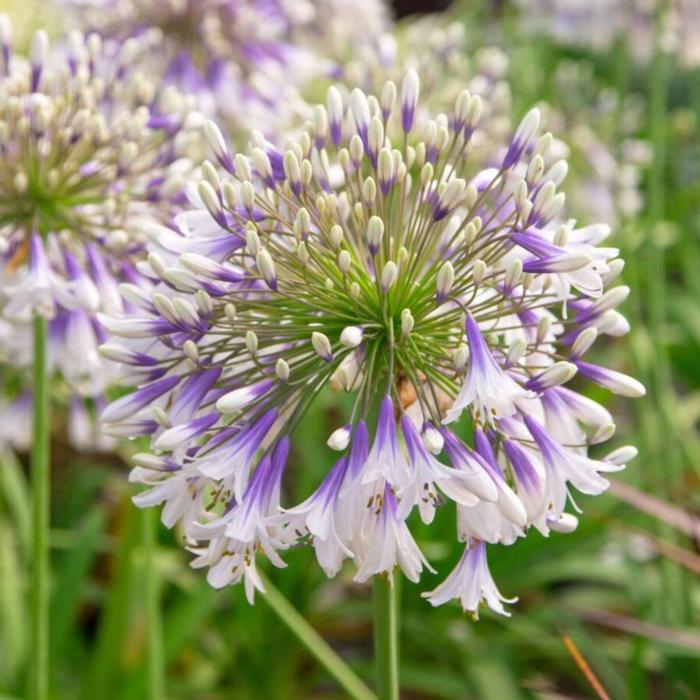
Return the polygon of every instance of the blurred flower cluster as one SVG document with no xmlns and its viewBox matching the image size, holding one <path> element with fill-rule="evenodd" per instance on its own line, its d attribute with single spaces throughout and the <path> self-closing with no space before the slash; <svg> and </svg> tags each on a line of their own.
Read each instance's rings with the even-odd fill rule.
<svg viewBox="0 0 700 700">
<path fill-rule="evenodd" d="M 700 66 L 700 5 L 694 0 L 593 0 L 517 0 L 525 26 L 533 33 L 545 33 L 559 43 L 599 51 L 609 50 L 616 42 L 623 42 L 628 45 L 631 55 L 640 63 L 649 63 L 654 52 L 655 18 L 660 9 L 665 12 L 664 21 L 660 29 L 662 46 L 666 50 L 677 54 L 680 61 L 687 69 Z"/>
<path fill-rule="evenodd" d="M 131 37 L 140 37 L 148 43 L 154 69 L 168 82 L 195 96 L 200 110 L 216 118 L 243 138 L 253 126 L 270 135 L 292 127 L 310 113 L 302 92 L 316 79 L 342 72 L 341 60 L 352 53 L 374 55 L 388 23 L 388 10 L 380 0 L 365 0 L 358 5 L 336 0 L 253 0 L 247 3 L 236 0 L 64 0 L 80 26 L 121 41 Z M 357 13 L 361 13 L 363 22 L 356 22 Z"/>
<path fill-rule="evenodd" d="M 104 440 L 90 429 L 85 404 L 77 396 L 90 398 L 97 412 L 104 403 L 103 393 L 112 376 L 112 366 L 99 356 L 98 347 L 107 337 L 95 315 L 98 310 L 117 314 L 127 310 L 116 286 L 123 281 L 140 284 L 138 261 L 145 256 L 144 226 L 153 221 L 167 222 L 182 204 L 185 178 L 193 164 L 185 155 L 199 138 L 192 101 L 172 87 L 158 88 L 138 66 L 147 48 L 138 38 L 116 43 L 74 31 L 59 48 L 52 49 L 45 31 L 36 32 L 28 57 L 12 52 L 11 26 L 5 18 L 0 19 L 1 78 L 0 83 L 0 293 L 2 305 L 0 348 L 9 374 L 24 371 L 32 362 L 31 319 L 36 312 L 50 319 L 49 361 L 51 370 L 64 380 L 71 398 L 71 431 L 78 445 Z M 25 381 L 7 383 L 20 392 L 8 398 L 2 414 L 15 413 L 9 424 L 25 415 L 32 401 Z M 11 431 L 10 439 L 25 445 L 29 430 Z"/>
</svg>

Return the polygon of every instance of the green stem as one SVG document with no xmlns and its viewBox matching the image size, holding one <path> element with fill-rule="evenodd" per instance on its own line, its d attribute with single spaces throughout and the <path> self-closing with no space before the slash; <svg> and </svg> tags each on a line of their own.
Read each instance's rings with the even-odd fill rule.
<svg viewBox="0 0 700 700">
<path fill-rule="evenodd" d="M 162 700 L 165 696 L 165 671 L 159 585 L 157 566 L 157 544 L 158 512 L 154 509 L 147 508 L 142 511 L 143 544 L 144 550 L 144 584 L 145 588 L 146 608 L 148 671 L 148 696 L 150 700 Z"/>
<path fill-rule="evenodd" d="M 33 700 L 47 700 L 49 689 L 49 486 L 50 482 L 49 463 L 49 396 L 46 355 L 47 321 L 37 314 L 33 320 L 33 437 L 31 454 L 32 558 L 30 599 L 31 603 L 32 661 L 30 665 L 29 696 Z"/>
<path fill-rule="evenodd" d="M 397 602 L 396 588 L 387 577 L 378 575 L 373 577 L 374 647 L 377 678 L 378 697 L 382 700 L 397 700 L 399 696 L 398 647 Z"/>
<path fill-rule="evenodd" d="M 306 648 L 336 680 L 349 696 L 355 700 L 374 700 L 375 696 L 363 682 L 346 663 L 313 628 L 270 581 L 267 577 L 261 574 L 262 581 L 266 591 L 263 597 L 272 609 Z"/>
</svg>

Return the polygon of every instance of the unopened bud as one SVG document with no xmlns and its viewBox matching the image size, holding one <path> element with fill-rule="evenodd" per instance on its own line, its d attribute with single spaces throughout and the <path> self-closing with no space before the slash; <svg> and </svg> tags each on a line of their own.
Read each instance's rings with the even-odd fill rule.
<svg viewBox="0 0 700 700">
<path fill-rule="evenodd" d="M 350 441 L 352 426 L 348 424 L 335 430 L 329 437 L 326 444 L 333 450 L 338 451 L 342 451 L 346 449 Z"/>
<path fill-rule="evenodd" d="M 431 425 L 427 425 L 424 429 L 421 436 L 424 444 L 432 454 L 437 455 L 442 451 L 444 444 L 444 439 L 441 433 Z"/>
<path fill-rule="evenodd" d="M 454 368 L 457 372 L 461 372 L 465 368 L 469 355 L 468 347 L 465 343 L 461 343 L 455 350 L 453 354 L 453 364 Z"/>
<path fill-rule="evenodd" d="M 344 328 L 340 337 L 340 341 L 345 347 L 354 348 L 361 344 L 363 337 L 363 329 L 357 326 L 349 326 Z"/>
<path fill-rule="evenodd" d="M 448 296 L 454 283 L 455 273 L 453 265 L 449 261 L 445 261 L 439 269 L 436 282 L 436 298 L 438 303 L 442 303 Z"/>
<path fill-rule="evenodd" d="M 271 290 L 277 290 L 277 282 L 274 263 L 272 257 L 266 249 L 260 249 L 256 257 L 256 265 L 261 275 Z"/>
<path fill-rule="evenodd" d="M 248 254 L 254 257 L 256 257 L 261 248 L 259 237 L 254 225 L 247 226 L 245 233 L 246 239 L 246 250 Z"/>
<path fill-rule="evenodd" d="M 347 274 L 350 269 L 352 261 L 350 253 L 346 250 L 344 250 L 339 253 L 338 258 L 338 267 L 343 275 L 347 275 Z"/>
<path fill-rule="evenodd" d="M 384 232 L 384 222 L 379 216 L 372 216 L 368 222 L 367 235 L 369 250 L 372 255 L 376 255 L 380 248 Z"/>
<path fill-rule="evenodd" d="M 330 340 L 325 334 L 316 331 L 312 333 L 312 344 L 314 349 L 319 356 L 327 362 L 331 362 L 333 359 L 333 355 Z"/>
<path fill-rule="evenodd" d="M 290 369 L 289 365 L 283 358 L 279 358 L 276 363 L 275 367 L 275 371 L 278 378 L 284 383 L 288 381 L 290 373 Z"/>
<path fill-rule="evenodd" d="M 198 365 L 200 358 L 198 349 L 196 345 L 192 339 L 187 339 L 183 344 L 183 352 L 187 357 L 194 365 Z"/>
<path fill-rule="evenodd" d="M 598 330 L 592 326 L 585 329 L 579 333 L 571 347 L 571 356 L 577 359 L 584 355 L 595 341 L 598 335 Z"/>
<path fill-rule="evenodd" d="M 414 326 L 415 322 L 410 309 L 406 308 L 401 311 L 401 331 L 403 337 L 407 337 L 411 332 Z"/>
<path fill-rule="evenodd" d="M 251 330 L 246 331 L 245 341 L 246 347 L 249 353 L 254 356 L 257 354 L 258 346 L 259 343 L 258 338 L 255 332 Z"/>
<path fill-rule="evenodd" d="M 508 366 L 512 366 L 516 364 L 524 354 L 527 348 L 527 342 L 522 338 L 515 338 L 511 343 L 507 352 L 506 365 Z"/>
<path fill-rule="evenodd" d="M 485 262 L 480 259 L 476 259 L 473 264 L 472 271 L 473 280 L 475 285 L 479 285 L 485 277 L 487 271 L 487 267 Z"/>
<path fill-rule="evenodd" d="M 392 261 L 388 261 L 385 265 L 381 275 L 381 287 L 384 292 L 387 292 L 395 283 L 398 277 L 398 266 Z"/>
</svg>

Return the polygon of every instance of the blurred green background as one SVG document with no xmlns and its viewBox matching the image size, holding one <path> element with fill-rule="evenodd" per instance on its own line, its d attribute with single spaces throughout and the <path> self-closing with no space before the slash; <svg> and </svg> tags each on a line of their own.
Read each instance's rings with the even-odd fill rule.
<svg viewBox="0 0 700 700">
<path fill-rule="evenodd" d="M 698 471 L 700 460 L 700 175 L 700 70 L 681 69 L 673 55 L 658 52 L 649 64 L 628 61 L 624 37 L 603 53 L 560 47 L 544 36 L 525 37 L 516 8 L 507 2 L 463 2 L 450 8 L 452 17 L 466 23 L 468 53 L 490 43 L 499 44 L 511 58 L 510 80 L 516 114 L 542 100 L 587 124 L 617 157 L 624 137 L 643 140 L 652 158 L 640 172 L 643 206 L 635 216 L 621 216 L 612 240 L 627 261 L 623 279 L 634 291 L 624 310 L 633 327 L 629 336 L 597 351 L 608 355 L 605 363 L 643 379 L 650 391 L 645 399 L 610 406 L 619 417 L 616 444 L 635 443 L 641 452 L 606 496 L 578 500 L 584 514 L 576 533 L 543 538 L 535 532 L 512 547 L 490 548 L 491 570 L 503 594 L 521 596 L 510 620 L 485 612 L 476 624 L 453 604 L 433 610 L 419 596 L 426 587 L 403 583 L 401 601 L 402 698 L 604 698 L 591 682 L 582 658 L 611 698 L 700 698 L 700 533 Z M 144 543 L 152 513 L 138 512 L 130 503 L 126 463 L 72 452 L 58 438 L 53 445 L 51 673 L 53 698 L 135 700 L 147 697 Z M 192 571 L 175 533 L 160 530 L 156 563 L 162 601 L 168 697 L 213 700 L 221 698 L 342 698 L 342 692 L 274 615 L 262 597 L 250 608 L 240 586 L 217 592 L 208 587 L 201 572 Z M 0 476 L 0 700 L 22 697 L 28 650 L 27 573 L 29 495 L 25 459 L 4 456 Z M 370 589 L 352 582 L 349 572 L 327 582 L 307 548 L 288 552 L 288 569 L 268 571 L 270 577 L 321 634 L 370 684 L 373 677 Z M 303 427 L 293 463 L 290 498 L 299 500 L 312 490 L 329 459 L 324 439 L 339 423 L 327 398 Z M 449 513 L 440 513 L 429 529 L 413 523 L 419 544 L 444 577 L 461 553 Z M 0 9 L 11 14 L 21 43 L 23 33 L 43 22 L 54 28 L 56 13 L 45 0 L 0 1 Z M 604 95 L 617 96 L 607 121 L 594 122 L 590 105 Z M 565 90 L 555 77 L 564 65 L 582 81 Z M 639 106 L 636 124 L 624 107 L 629 99 Z M 609 393 L 592 396 L 610 405 Z"/>
</svg>

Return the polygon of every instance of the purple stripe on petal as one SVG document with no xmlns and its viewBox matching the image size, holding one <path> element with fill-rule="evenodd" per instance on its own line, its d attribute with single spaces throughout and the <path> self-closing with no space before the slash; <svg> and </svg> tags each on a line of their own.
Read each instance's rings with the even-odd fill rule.
<svg viewBox="0 0 700 700">
<path fill-rule="evenodd" d="M 152 383 L 129 395 L 116 400 L 105 409 L 101 417 L 104 422 L 111 422 L 123 420 L 150 404 L 157 399 L 171 390 L 180 383 L 182 377 L 176 376 L 172 376 Z"/>
</svg>

